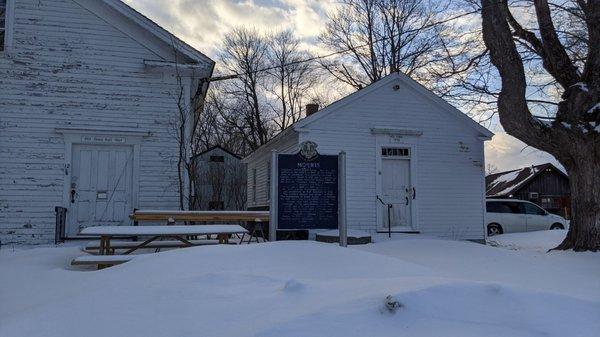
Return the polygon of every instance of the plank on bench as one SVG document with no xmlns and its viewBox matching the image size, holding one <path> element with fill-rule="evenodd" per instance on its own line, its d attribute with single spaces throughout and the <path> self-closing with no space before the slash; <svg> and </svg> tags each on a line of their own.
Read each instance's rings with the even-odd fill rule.
<svg viewBox="0 0 600 337">
<path fill-rule="evenodd" d="M 133 255 L 87 255 L 85 256 L 81 256 L 76 258 L 72 260 L 71 265 L 114 265 L 124 263 L 129 261 L 136 257 Z"/>
<path fill-rule="evenodd" d="M 178 240 L 165 240 L 163 241 L 155 241 L 151 242 L 142 248 L 170 248 L 187 247 L 184 243 Z M 123 241 L 111 241 L 110 245 L 111 249 L 129 249 L 137 246 L 141 244 L 141 242 Z M 219 240 L 189 240 L 190 243 L 195 246 L 208 245 L 214 245 L 219 244 Z M 84 248 L 84 250 L 89 251 L 94 250 L 98 250 L 100 245 L 99 241 L 94 241 L 88 243 Z"/>
</svg>

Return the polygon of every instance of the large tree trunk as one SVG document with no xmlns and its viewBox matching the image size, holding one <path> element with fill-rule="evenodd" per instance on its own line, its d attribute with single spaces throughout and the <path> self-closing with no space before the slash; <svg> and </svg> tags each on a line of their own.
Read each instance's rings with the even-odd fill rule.
<svg viewBox="0 0 600 337">
<path fill-rule="evenodd" d="M 572 217 L 569 230 L 565 239 L 556 249 L 563 250 L 572 249 L 576 251 L 583 251 L 587 250 L 596 251 L 600 250 L 600 159 L 598 147 L 593 144 L 578 146 L 577 158 L 573 161 L 565 164 L 570 181 Z"/>
<path fill-rule="evenodd" d="M 570 178 L 573 217 L 567 237 L 556 249 L 567 249 L 596 251 L 600 249 L 600 136 L 597 127 L 600 123 L 600 114 L 594 110 L 600 98 L 600 53 L 592 53 L 588 55 L 585 66 L 586 70 L 581 74 L 570 59 L 556 32 L 547 0 L 534 0 L 540 38 L 534 32 L 524 29 L 512 15 L 507 0 L 482 0 L 482 27 L 483 39 L 490 53 L 490 59 L 499 72 L 502 86 L 498 99 L 498 109 L 500 121 L 506 132 L 529 145 L 553 155 L 564 165 Z M 531 114 L 527 101 L 527 78 L 523 60 L 515 43 L 515 38 L 528 45 L 529 50 L 537 54 L 547 72 L 564 91 L 559 102 L 555 120 L 551 125 L 542 122 Z M 596 51 L 600 42 L 600 30 L 596 24 L 600 18 L 600 0 L 580 2 L 589 24 L 589 51 Z"/>
</svg>

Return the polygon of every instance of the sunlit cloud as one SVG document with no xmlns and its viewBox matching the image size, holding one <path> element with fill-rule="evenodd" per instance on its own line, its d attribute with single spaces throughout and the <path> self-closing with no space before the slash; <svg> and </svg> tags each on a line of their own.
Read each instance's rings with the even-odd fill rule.
<svg viewBox="0 0 600 337">
<path fill-rule="evenodd" d="M 209 0 L 202 1 L 192 0 L 174 0 L 168 1 L 146 0 L 124 0 L 128 4 L 176 35 L 186 42 L 210 56 L 216 58 L 224 36 L 237 26 L 252 27 L 263 32 L 270 32 L 287 29 L 294 31 L 297 37 L 303 41 L 306 48 L 314 50 L 317 37 L 324 28 L 326 13 L 336 6 L 335 1 L 299 0 Z"/>
</svg>

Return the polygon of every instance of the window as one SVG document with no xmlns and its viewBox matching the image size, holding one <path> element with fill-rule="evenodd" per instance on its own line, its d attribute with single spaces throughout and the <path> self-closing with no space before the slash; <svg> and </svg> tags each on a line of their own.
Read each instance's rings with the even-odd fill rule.
<svg viewBox="0 0 600 337">
<path fill-rule="evenodd" d="M 0 52 L 5 50 L 6 31 L 7 25 L 7 0 L 0 0 Z"/>
<path fill-rule="evenodd" d="M 224 156 L 210 156 L 209 159 L 210 162 L 224 162 Z"/>
<path fill-rule="evenodd" d="M 512 202 L 503 202 L 498 201 L 494 202 L 486 202 L 486 211 L 492 213 L 502 213 L 517 214 L 521 214 L 525 213 L 522 203 Z"/>
<path fill-rule="evenodd" d="M 266 194 L 267 196 L 267 200 L 270 200 L 271 186 L 271 162 L 269 161 L 268 160 L 266 164 L 267 166 L 267 190 Z"/>
<path fill-rule="evenodd" d="M 222 201 L 210 201 L 209 204 L 209 210 L 223 210 L 224 208 L 224 202 Z"/>
<path fill-rule="evenodd" d="M 542 197 L 540 200 L 541 206 L 545 209 L 551 210 L 554 209 L 558 209 L 562 208 L 562 204 L 561 199 L 560 197 Z"/>
<path fill-rule="evenodd" d="M 382 157 L 409 157 L 410 155 L 410 149 L 408 148 L 382 148 L 382 152 L 381 153 Z"/>
<path fill-rule="evenodd" d="M 544 210 L 537 206 L 533 204 L 529 203 L 524 203 L 525 210 L 526 214 L 535 215 L 545 215 L 546 213 Z"/>
<path fill-rule="evenodd" d="M 252 201 L 255 202 L 256 202 L 257 196 L 257 172 L 256 168 L 253 168 L 252 173 Z"/>
</svg>

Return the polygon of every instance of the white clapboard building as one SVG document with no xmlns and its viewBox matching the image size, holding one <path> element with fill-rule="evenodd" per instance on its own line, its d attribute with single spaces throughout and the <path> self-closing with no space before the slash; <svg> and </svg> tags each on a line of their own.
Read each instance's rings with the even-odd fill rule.
<svg viewBox="0 0 600 337">
<path fill-rule="evenodd" d="M 248 170 L 248 209 L 268 209 L 270 197 L 270 163 L 272 151 L 290 153 L 298 151 L 299 144 L 305 141 L 316 142 L 318 153 L 327 154 L 347 153 L 347 216 L 349 229 L 362 230 L 372 233 L 388 231 L 388 219 L 393 232 L 420 233 L 446 238 L 476 240 L 484 240 L 484 203 L 485 191 L 484 168 L 484 142 L 494 136 L 491 132 L 407 76 L 395 73 L 314 113 L 307 111 L 307 117 L 294 124 L 244 159 Z M 388 217 L 388 205 L 392 206 Z"/>
<path fill-rule="evenodd" d="M 83 226 L 129 224 L 128 214 L 135 208 L 178 209 L 177 161 L 178 145 L 175 126 L 179 121 L 178 101 L 188 107 L 201 81 L 212 72 L 214 62 L 119 0 L 0 0 L 0 240 L 4 243 L 46 243 L 55 240 L 55 207 L 67 208 L 65 235 L 74 236 Z"/>
</svg>

